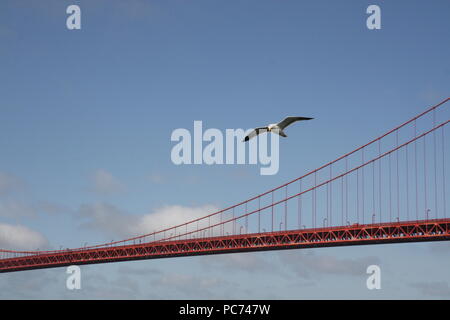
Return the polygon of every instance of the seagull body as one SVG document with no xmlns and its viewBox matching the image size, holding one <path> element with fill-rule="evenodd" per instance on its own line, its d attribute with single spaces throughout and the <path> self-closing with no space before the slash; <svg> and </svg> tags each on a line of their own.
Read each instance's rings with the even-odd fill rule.
<svg viewBox="0 0 450 320">
<path fill-rule="evenodd" d="M 256 128 L 252 131 L 244 138 L 243 142 L 247 141 L 256 136 L 265 132 L 270 132 L 278 134 L 283 137 L 287 137 L 283 130 L 284 129 L 288 126 L 297 121 L 310 120 L 314 118 L 304 117 L 294 117 L 290 116 L 292 117 L 287 117 L 283 120 L 278 123 L 272 124 L 267 125 L 269 126 L 264 127 L 260 127 Z"/>
</svg>

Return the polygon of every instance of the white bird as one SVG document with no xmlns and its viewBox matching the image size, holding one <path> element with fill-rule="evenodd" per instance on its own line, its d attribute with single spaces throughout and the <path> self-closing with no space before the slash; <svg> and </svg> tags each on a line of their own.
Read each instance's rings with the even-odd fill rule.
<svg viewBox="0 0 450 320">
<path fill-rule="evenodd" d="M 292 117 L 287 117 L 283 120 L 278 123 L 274 124 L 269 124 L 268 126 L 264 127 L 260 127 L 256 128 L 252 131 L 244 138 L 243 142 L 247 141 L 254 137 L 255 137 L 260 134 L 266 132 L 272 132 L 278 134 L 283 137 L 287 137 L 283 130 L 284 129 L 288 126 L 297 121 L 310 120 L 315 118 L 303 117 L 296 117 L 290 116 Z"/>
</svg>

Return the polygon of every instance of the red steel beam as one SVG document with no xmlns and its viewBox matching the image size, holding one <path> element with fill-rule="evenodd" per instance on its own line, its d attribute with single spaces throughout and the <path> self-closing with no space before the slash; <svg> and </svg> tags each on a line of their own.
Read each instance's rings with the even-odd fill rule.
<svg viewBox="0 0 450 320">
<path fill-rule="evenodd" d="M 93 249 L 62 250 L 51 253 L 39 254 L 4 259 L 0 259 L 0 272 L 8 272 L 76 265 L 91 264 L 148 259 L 214 254 L 304 248 L 378 244 L 391 243 L 450 240 L 450 218 L 442 219 L 359 225 L 309 229 L 291 230 L 277 232 L 257 233 L 238 235 L 171 241 L 155 242 L 133 245 L 104 247 Z"/>
</svg>

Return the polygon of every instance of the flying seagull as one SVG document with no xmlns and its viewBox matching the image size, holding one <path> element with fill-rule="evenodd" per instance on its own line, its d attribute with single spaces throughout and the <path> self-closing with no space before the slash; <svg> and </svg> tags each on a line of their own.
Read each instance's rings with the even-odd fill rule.
<svg viewBox="0 0 450 320">
<path fill-rule="evenodd" d="M 255 137 L 260 134 L 266 132 L 272 132 L 278 134 L 283 137 L 287 137 L 283 130 L 284 129 L 293 123 L 297 121 L 310 120 L 314 118 L 304 117 L 296 117 L 290 116 L 292 117 L 286 117 L 285 119 L 278 123 L 274 124 L 269 124 L 268 126 L 264 127 L 260 127 L 256 128 L 252 131 L 244 138 L 243 142 L 247 141 L 254 137 Z"/>
</svg>

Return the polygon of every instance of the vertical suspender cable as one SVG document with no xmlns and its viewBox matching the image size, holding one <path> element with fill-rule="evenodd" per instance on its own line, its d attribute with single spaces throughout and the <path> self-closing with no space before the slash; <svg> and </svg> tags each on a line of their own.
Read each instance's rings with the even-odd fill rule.
<svg viewBox="0 0 450 320">
<path fill-rule="evenodd" d="M 415 183 L 416 201 L 416 220 L 418 220 L 418 201 L 419 197 L 418 192 L 418 167 L 417 148 L 417 140 L 414 141 L 415 151 Z M 414 136 L 416 139 L 417 135 L 417 129 L 416 120 L 414 120 Z"/>
<path fill-rule="evenodd" d="M 381 175 L 382 163 L 382 159 L 379 159 L 379 208 L 380 224 L 382 221 L 382 179 Z M 381 155 L 381 140 L 378 140 L 378 148 L 379 158 Z"/>
<path fill-rule="evenodd" d="M 399 154 L 400 154 L 399 150 L 397 150 L 396 153 L 396 167 L 397 185 L 397 219 L 400 220 L 400 196 L 399 177 Z M 399 144 L 399 130 L 396 130 L 396 146 L 398 149 Z"/>
<path fill-rule="evenodd" d="M 436 141 L 436 130 L 434 130 L 433 133 L 433 137 L 434 157 L 434 179 L 435 185 L 434 189 L 435 199 L 435 214 L 436 218 L 439 218 L 438 209 L 438 199 L 437 180 L 437 160 Z M 433 128 L 437 127 L 436 126 L 435 115 L 435 110 L 433 110 Z"/>
<path fill-rule="evenodd" d="M 442 127 L 441 131 L 442 135 L 442 179 L 443 199 L 443 203 L 444 217 L 447 217 L 446 204 L 446 198 L 445 179 L 446 179 L 445 172 L 445 150 L 444 133 L 445 127 Z"/>
</svg>

